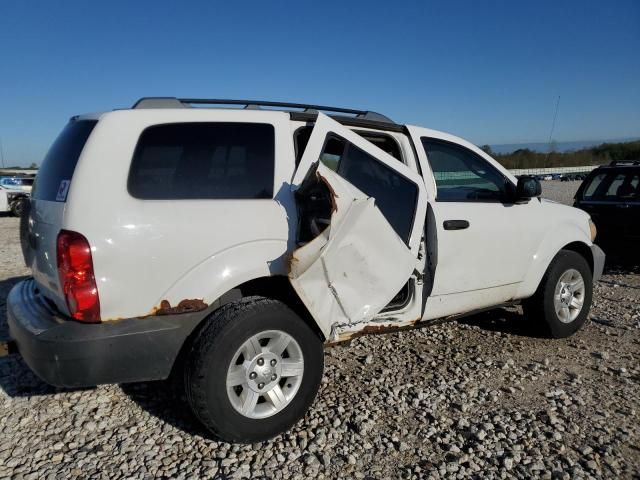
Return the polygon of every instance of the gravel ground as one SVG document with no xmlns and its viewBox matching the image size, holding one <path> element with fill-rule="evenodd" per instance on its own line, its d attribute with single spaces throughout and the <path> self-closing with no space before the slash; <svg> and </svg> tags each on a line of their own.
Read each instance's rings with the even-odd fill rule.
<svg viewBox="0 0 640 480">
<path fill-rule="evenodd" d="M 640 476 L 640 279 L 638 266 L 628 265 L 609 270 L 595 289 L 591 320 L 577 335 L 565 340 L 540 339 L 522 322 L 516 309 L 502 309 L 457 322 L 447 323 L 419 330 L 357 339 L 349 345 L 326 349 L 326 371 L 319 397 L 305 418 L 289 432 L 260 445 L 231 445 L 210 440 L 191 414 L 181 397 L 175 395 L 165 381 L 72 391 L 55 389 L 37 379 L 18 356 L 0 358 L 0 478 L 287 478 L 577 478 L 631 478 Z M 4 302 L 10 287 L 29 272 L 21 264 L 16 219 L 0 217 L 0 336 L 7 337 Z M 569 203 L 578 183 L 544 182 L 544 195 Z"/>
<path fill-rule="evenodd" d="M 572 205 L 574 200 L 573 198 L 581 182 L 577 181 L 565 182 L 555 180 L 551 181 L 542 181 L 543 192 L 543 196 L 561 203 Z"/>
</svg>

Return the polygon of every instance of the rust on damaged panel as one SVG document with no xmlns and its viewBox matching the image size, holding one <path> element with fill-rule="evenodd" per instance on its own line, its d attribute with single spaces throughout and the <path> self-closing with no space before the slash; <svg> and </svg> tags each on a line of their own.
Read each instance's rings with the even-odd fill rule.
<svg viewBox="0 0 640 480">
<path fill-rule="evenodd" d="M 338 196 L 335 191 L 333 187 L 328 180 L 324 177 L 316 170 L 316 177 L 326 186 L 330 193 L 331 203 L 331 212 L 333 213 L 338 210 L 336 199 Z"/>
<path fill-rule="evenodd" d="M 161 300 L 159 307 L 155 307 L 151 315 L 165 315 L 187 313 L 195 312 L 203 310 L 207 308 L 208 304 L 201 299 L 183 299 L 175 306 L 173 308 L 168 300 Z"/>
<path fill-rule="evenodd" d="M 324 184 L 329 191 L 330 195 L 331 205 L 331 214 L 335 213 L 338 209 L 336 199 L 338 196 L 334 189 L 328 180 L 324 177 L 317 171 L 315 172 L 317 180 Z M 285 259 L 286 264 L 289 272 L 291 272 L 293 263 L 298 261 L 295 254 L 298 249 L 296 249 L 287 253 Z"/>
<path fill-rule="evenodd" d="M 285 257 L 285 261 L 287 266 L 287 271 L 290 273 L 293 267 L 294 262 L 297 262 L 298 260 L 295 255 L 295 251 L 296 250 L 287 252 Z"/>
<path fill-rule="evenodd" d="M 405 322 L 400 325 L 375 325 L 370 324 L 357 331 L 351 331 L 339 334 L 336 340 L 325 344 L 325 346 L 330 346 L 355 339 L 356 338 L 367 335 L 375 335 L 392 333 L 400 331 L 415 329 L 427 324 L 428 322 L 420 322 L 421 318 Z"/>
</svg>

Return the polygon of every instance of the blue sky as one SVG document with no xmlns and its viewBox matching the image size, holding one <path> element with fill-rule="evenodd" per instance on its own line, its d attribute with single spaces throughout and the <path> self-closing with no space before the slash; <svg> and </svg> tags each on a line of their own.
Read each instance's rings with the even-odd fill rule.
<svg viewBox="0 0 640 480">
<path fill-rule="evenodd" d="M 548 141 L 556 96 L 562 97 L 554 137 L 558 141 L 606 139 L 640 136 L 640 1 L 500 1 L 378 2 L 370 1 L 220 2 L 103 2 L 69 1 L 41 2 L 2 0 L 0 4 L 0 133 L 7 165 L 39 162 L 64 123 L 72 114 L 130 106 L 138 97 L 150 95 L 243 98 L 295 101 L 379 110 L 399 122 L 417 124 L 454 133 L 479 144 L 492 144 Z"/>
</svg>

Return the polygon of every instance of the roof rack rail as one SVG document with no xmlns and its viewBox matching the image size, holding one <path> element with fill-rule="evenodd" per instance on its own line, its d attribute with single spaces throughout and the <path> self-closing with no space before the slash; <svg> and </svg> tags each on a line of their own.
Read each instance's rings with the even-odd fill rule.
<svg viewBox="0 0 640 480">
<path fill-rule="evenodd" d="M 634 165 L 632 166 L 640 165 L 640 160 L 613 160 L 615 161 L 611 161 L 609 165 L 611 166 L 624 165 Z"/>
<path fill-rule="evenodd" d="M 194 105 L 233 105 L 244 106 L 245 109 L 260 109 L 260 107 L 273 107 L 285 109 L 294 109 L 301 110 L 306 113 L 329 112 L 341 114 L 349 114 L 353 115 L 357 118 L 374 121 L 395 124 L 391 119 L 379 113 L 371 111 L 308 104 L 254 100 L 221 99 L 185 98 L 167 97 L 143 97 L 133 105 L 132 109 L 171 108 L 188 108 Z"/>
</svg>

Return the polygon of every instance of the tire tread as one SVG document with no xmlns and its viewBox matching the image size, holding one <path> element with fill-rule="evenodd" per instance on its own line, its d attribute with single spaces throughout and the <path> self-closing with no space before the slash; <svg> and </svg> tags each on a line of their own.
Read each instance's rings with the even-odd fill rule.
<svg viewBox="0 0 640 480">
<path fill-rule="evenodd" d="M 233 321 L 237 321 L 239 317 L 244 317 L 255 314 L 266 308 L 272 311 L 283 310 L 291 311 L 287 305 L 278 300 L 260 296 L 247 296 L 237 301 L 226 304 L 212 314 L 194 338 L 186 357 L 184 372 L 184 388 L 187 400 L 197 418 L 213 435 L 216 439 L 226 441 L 231 440 L 242 443 L 252 443 L 254 439 L 241 436 L 236 431 L 231 439 L 228 432 L 223 435 L 220 434 L 220 429 L 210 412 L 211 407 L 208 402 L 205 387 L 207 383 L 195 377 L 199 376 L 203 377 L 202 372 L 207 372 L 207 351 L 214 346 L 218 337 Z M 305 328 L 309 328 L 305 323 Z"/>
</svg>

